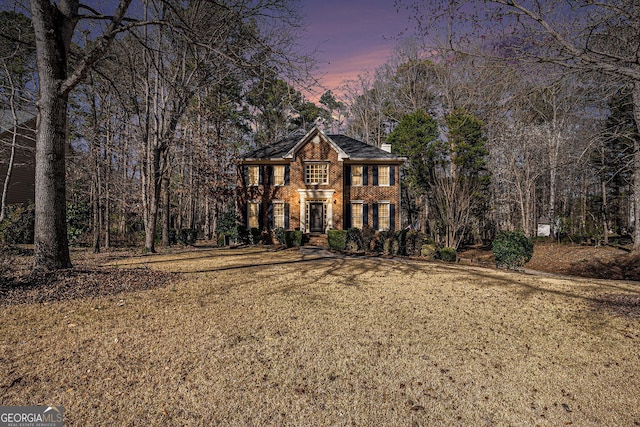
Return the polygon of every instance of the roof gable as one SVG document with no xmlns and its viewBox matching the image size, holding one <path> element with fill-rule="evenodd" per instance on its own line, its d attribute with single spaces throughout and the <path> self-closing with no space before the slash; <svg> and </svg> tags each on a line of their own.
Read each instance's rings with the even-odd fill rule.
<svg viewBox="0 0 640 427">
<path fill-rule="evenodd" d="M 305 145 L 310 142 L 318 142 L 323 141 L 328 144 L 333 149 L 338 153 L 338 160 L 342 161 L 344 159 L 349 157 L 346 152 L 330 138 L 326 135 L 319 128 L 315 127 L 310 131 L 294 146 L 282 157 L 288 159 L 294 159 L 298 151 Z"/>
</svg>

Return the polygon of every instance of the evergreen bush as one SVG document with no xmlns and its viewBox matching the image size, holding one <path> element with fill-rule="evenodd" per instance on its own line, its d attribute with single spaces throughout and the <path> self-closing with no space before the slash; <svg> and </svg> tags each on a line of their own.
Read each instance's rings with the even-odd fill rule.
<svg viewBox="0 0 640 427">
<path fill-rule="evenodd" d="M 456 262 L 457 258 L 457 254 L 455 249 L 450 247 L 442 247 L 444 248 L 439 248 L 437 251 L 438 258 L 444 261 L 449 262 Z"/>
<path fill-rule="evenodd" d="M 533 254 L 533 241 L 529 238 L 521 231 L 501 231 L 495 238 L 492 245 L 492 250 L 495 257 L 498 268 L 506 268 L 514 270 L 522 268 L 531 258 Z"/>
<path fill-rule="evenodd" d="M 255 227 L 250 229 L 250 244 L 259 244 L 261 241 L 261 232 L 257 227 L 256 229 Z"/>
<path fill-rule="evenodd" d="M 281 227 L 279 227 L 274 230 L 274 234 L 276 239 L 278 243 L 282 244 L 286 244 L 285 235 L 285 229 Z"/>
<path fill-rule="evenodd" d="M 288 248 L 302 246 L 303 239 L 303 235 L 302 231 L 298 230 L 286 230 L 285 233 L 285 243 Z"/>
<path fill-rule="evenodd" d="M 328 230 L 327 234 L 328 236 L 328 244 L 331 249 L 342 250 L 346 250 L 347 238 L 347 231 L 343 230 Z"/>
<path fill-rule="evenodd" d="M 365 249 L 366 247 L 363 234 L 361 229 L 355 228 L 349 228 L 347 231 L 347 247 L 352 251 L 360 251 Z"/>
</svg>

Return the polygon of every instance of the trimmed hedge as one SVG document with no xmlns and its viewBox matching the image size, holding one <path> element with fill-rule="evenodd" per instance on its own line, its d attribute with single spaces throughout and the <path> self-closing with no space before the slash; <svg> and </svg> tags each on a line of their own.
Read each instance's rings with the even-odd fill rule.
<svg viewBox="0 0 640 427">
<path fill-rule="evenodd" d="M 501 231 L 495 238 L 492 245 L 492 249 L 496 262 L 498 268 L 506 268 L 514 270 L 522 268 L 531 258 L 533 254 L 533 241 L 529 238 L 521 231 Z"/>
<path fill-rule="evenodd" d="M 302 231 L 298 230 L 287 230 L 284 235 L 285 245 L 289 248 L 302 246 L 303 239 L 303 235 Z"/>
<path fill-rule="evenodd" d="M 347 236 L 348 232 L 344 230 L 328 230 L 327 234 L 328 236 L 328 244 L 331 249 L 344 250 L 346 249 L 347 241 Z"/>
</svg>

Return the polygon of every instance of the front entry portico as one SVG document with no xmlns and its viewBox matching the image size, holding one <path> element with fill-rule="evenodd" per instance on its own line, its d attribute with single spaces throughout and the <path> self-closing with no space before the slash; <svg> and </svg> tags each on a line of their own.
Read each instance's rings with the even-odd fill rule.
<svg viewBox="0 0 640 427">
<path fill-rule="evenodd" d="M 300 206 L 301 230 L 305 233 L 326 233 L 326 230 L 333 228 L 333 205 L 332 201 L 335 190 L 298 190 L 300 197 Z"/>
</svg>

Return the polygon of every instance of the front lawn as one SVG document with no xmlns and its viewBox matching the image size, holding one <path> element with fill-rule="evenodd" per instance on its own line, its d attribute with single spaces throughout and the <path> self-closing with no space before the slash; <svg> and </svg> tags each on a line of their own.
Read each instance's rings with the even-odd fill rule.
<svg viewBox="0 0 640 427">
<path fill-rule="evenodd" d="M 134 287 L 128 292 L 30 304 L 10 304 L 0 308 L 0 405 L 63 404 L 67 425 L 348 425 L 576 425 L 640 425 L 640 284 L 631 282 L 542 277 L 450 264 L 371 258 L 349 258 L 254 248 L 250 249 L 200 249 L 177 254 L 140 256 L 114 261 L 118 270 L 144 266 L 158 271 L 182 273 L 160 287 Z"/>
</svg>

